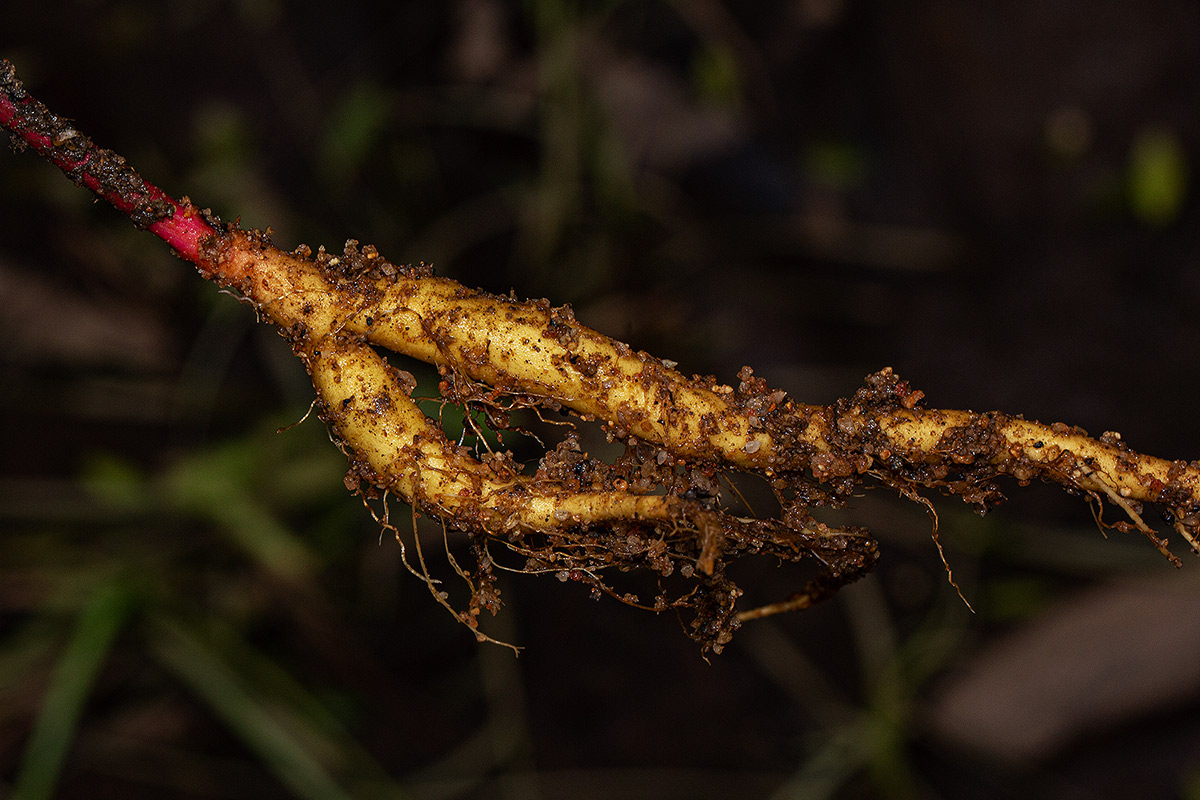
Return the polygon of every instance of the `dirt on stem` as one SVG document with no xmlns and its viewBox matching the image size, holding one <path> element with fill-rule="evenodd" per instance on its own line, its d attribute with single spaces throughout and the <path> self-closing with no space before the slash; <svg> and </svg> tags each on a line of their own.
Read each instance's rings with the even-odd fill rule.
<svg viewBox="0 0 1200 800">
<path fill-rule="evenodd" d="M 1123 520 L 1100 525 L 1142 533 L 1177 566 L 1166 540 L 1144 521 L 1144 503 L 1158 504 L 1169 524 L 1196 551 L 1200 522 L 1200 463 L 1171 462 L 1136 453 L 1111 431 L 1095 439 L 1065 424 L 1044 425 L 1004 414 L 926 409 L 923 395 L 887 369 L 872 374 L 855 394 L 828 407 L 802 404 L 743 367 L 734 386 L 707 376 L 686 376 L 664 361 L 579 324 L 568 307 L 481 292 L 434 275 L 428 266 L 399 266 L 352 240 L 339 255 L 303 247 L 287 253 L 271 244 L 269 233 L 240 230 L 144 181 L 119 155 L 97 147 L 68 120 L 56 116 L 26 93 L 10 63 L 0 64 L 0 121 L 22 146 L 28 145 L 195 263 L 203 276 L 238 294 L 286 337 L 313 379 L 319 413 L 349 461 L 346 487 L 383 506 L 373 512 L 406 548 L 400 528 L 386 513 L 392 495 L 469 538 L 474 565 L 464 569 L 446 548 L 445 556 L 470 593 L 466 607 L 458 610 L 431 573 L 419 537 L 407 565 L 428 584 L 435 598 L 485 641 L 478 618 L 501 607 L 496 570 L 549 574 L 642 609 L 680 612 L 686 632 L 707 651 L 719 652 L 743 621 L 812 605 L 870 571 L 879 556 L 877 544 L 863 528 L 830 528 L 812 515 L 820 507 L 841 508 L 863 486 L 882 485 L 933 509 L 922 489 L 957 495 L 983 513 L 1004 499 L 996 479 L 1049 482 L 1121 510 Z M 415 380 L 380 354 L 378 348 L 437 365 L 442 401 L 484 413 L 493 429 L 511 429 L 514 411 L 572 416 L 564 438 L 546 451 L 532 472 L 521 467 L 509 452 L 485 447 L 481 455 L 452 442 L 412 397 Z M 815 564 L 816 574 L 791 597 L 759 608 L 738 610 L 742 591 L 729 576 L 729 566 L 746 555 Z M 732 473 L 756 474 L 770 486 L 781 510 L 776 518 L 739 517 L 721 495 Z M 611 464 L 585 453 L 574 425 L 597 422 L 625 451 Z M 648 600 L 615 588 L 621 572 L 648 572 L 657 588 Z"/>
</svg>

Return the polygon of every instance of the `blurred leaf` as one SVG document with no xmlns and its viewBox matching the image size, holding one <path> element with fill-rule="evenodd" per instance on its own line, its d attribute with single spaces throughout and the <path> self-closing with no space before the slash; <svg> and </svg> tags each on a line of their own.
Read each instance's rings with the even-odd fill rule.
<svg viewBox="0 0 1200 800">
<path fill-rule="evenodd" d="M 720 107 L 733 107 L 739 104 L 741 92 L 741 75 L 737 59 L 728 48 L 713 44 L 709 44 L 698 51 L 692 62 L 692 83 L 699 97 L 709 105 Z"/>
<path fill-rule="evenodd" d="M 823 731 L 821 741 L 814 744 L 807 759 L 797 772 L 770 795 L 770 800 L 820 800 L 837 796 L 858 771 L 863 763 L 861 722 L 857 721 L 843 726 L 830 728 Z"/>
<path fill-rule="evenodd" d="M 1188 159 L 1178 135 L 1165 127 L 1151 126 L 1141 129 L 1131 148 L 1129 168 L 1129 195 L 1133 213 L 1141 223 L 1154 227 L 1165 227 L 1177 218 L 1187 194 Z"/>
<path fill-rule="evenodd" d="M 100 587 L 81 612 L 75 631 L 48 690 L 24 756 L 13 797 L 22 800 L 38 800 L 52 795 L 66 753 L 95 678 L 128 615 L 133 595 L 123 581 L 118 580 Z"/>
<path fill-rule="evenodd" d="M 50 654 L 59 646 L 59 628 L 49 622 L 49 614 L 35 617 L 4 637 L 3 646 L 0 650 L 0 720 L 13 714 L 4 699 L 19 688 L 19 684 L 27 679 L 35 672 L 43 672 L 42 665 L 50 660 Z"/>
<path fill-rule="evenodd" d="M 345 94 L 339 106 L 326 116 L 328 123 L 321 145 L 321 168 L 325 179 L 330 185 L 340 186 L 351 180 L 366 160 L 370 150 L 382 136 L 387 125 L 393 103 L 391 96 L 373 83 L 360 83 Z"/>
<path fill-rule="evenodd" d="M 238 217 L 246 227 L 271 227 L 278 232 L 286 231 L 290 215 L 263 174 L 265 163 L 259 156 L 263 146 L 256 138 L 255 128 L 245 111 L 228 102 L 214 101 L 199 107 L 195 113 L 191 128 L 196 138 L 196 164 L 186 180 L 188 186 L 198 197 L 202 196 L 217 210 Z"/>
<path fill-rule="evenodd" d="M 1200 800 L 1200 770 L 1185 778 L 1179 794 L 1182 800 Z"/>
<path fill-rule="evenodd" d="M 851 142 L 825 141 L 810 144 L 804 153 L 804 164 L 806 173 L 811 180 L 824 186 L 842 190 L 852 189 L 866 181 L 868 168 L 866 156 L 861 148 Z"/>
<path fill-rule="evenodd" d="M 1126 578 L 1097 586 L 1055 603 L 1050 609 L 974 654 L 942 685 L 926 719 L 931 729 L 955 745 L 1010 763 L 1037 763 L 1075 744 L 1165 709 L 1177 709 L 1184 698 L 1194 697 L 1200 685 L 1200 669 L 1193 655 L 1200 646 L 1200 602 L 1195 574 L 1181 573 L 1135 580 Z"/>
<path fill-rule="evenodd" d="M 314 751 L 313 737 L 298 736 L 274 714 L 217 651 L 175 622 L 159 620 L 154 627 L 155 636 L 150 646 L 162 663 L 193 690 L 215 714 L 223 720 L 244 744 L 261 759 L 264 765 L 298 796 L 312 800 L 349 800 L 350 795 L 340 787 L 323 762 L 323 757 Z"/>
<path fill-rule="evenodd" d="M 129 463 L 109 453 L 102 453 L 92 456 L 85 466 L 80 480 L 85 489 L 100 502 L 111 508 L 127 512 L 136 512 L 144 509 L 147 504 L 146 476 Z"/>
<path fill-rule="evenodd" d="M 1043 577 L 1036 576 L 1003 579 L 997 578 L 982 587 L 987 592 L 983 605 L 989 619 L 995 622 L 1009 624 L 1028 620 L 1044 612 L 1053 598 L 1053 590 L 1049 581 Z"/>
<path fill-rule="evenodd" d="M 316 568 L 317 560 L 306 544 L 281 522 L 253 489 L 254 478 L 261 467 L 253 438 L 229 443 L 214 451 L 196 454 L 175 465 L 165 477 L 169 495 L 179 507 L 218 522 L 233 540 L 269 571 L 291 580 L 307 578 Z"/>
<path fill-rule="evenodd" d="M 370 785 L 376 791 L 384 790 L 389 797 L 395 797 L 398 788 L 385 771 L 357 741 L 331 707 L 331 699 L 347 715 L 355 716 L 361 711 L 356 701 L 337 691 L 326 692 L 319 697 L 272 657 L 246 640 L 231 626 L 218 622 L 205 629 L 212 643 L 212 651 L 220 655 L 252 693 L 263 700 L 263 705 L 292 736 L 329 767 L 337 766 L 354 779 L 354 790 Z"/>
</svg>

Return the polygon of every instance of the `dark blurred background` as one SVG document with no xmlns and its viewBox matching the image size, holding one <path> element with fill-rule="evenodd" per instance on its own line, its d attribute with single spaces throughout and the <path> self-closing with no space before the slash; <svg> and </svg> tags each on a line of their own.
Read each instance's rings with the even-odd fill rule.
<svg viewBox="0 0 1200 800">
<path fill-rule="evenodd" d="M 524 651 L 477 644 L 402 566 L 398 546 L 342 486 L 343 460 L 314 419 L 278 434 L 308 409 L 312 389 L 282 339 L 143 233 L 30 154 L 2 154 L 0 169 L 0 793 L 71 798 L 441 798 L 1200 797 L 1200 563 L 1177 572 L 1135 536 L 1100 534 L 1083 500 L 1032 486 L 983 520 L 952 499 L 940 500 L 941 539 L 973 614 L 946 582 L 923 509 L 872 491 L 843 516 L 881 538 L 881 569 L 819 608 L 750 625 L 709 664 L 672 617 L 641 613 L 553 580 L 513 575 L 502 582 L 506 608 L 487 630 Z M 433 0 L 366 5 L 267 1 L 7 2 L 0 11 L 0 55 L 15 62 L 30 91 L 166 189 L 250 226 L 271 227 L 282 247 L 368 241 L 394 261 L 422 261 L 469 285 L 572 304 L 583 322 L 696 371 L 730 379 L 743 364 L 807 402 L 830 402 L 889 364 L 941 407 L 991 408 L 1123 434 L 1132 447 L 1168 458 L 1200 459 L 1199 320 L 1200 7 L 1189 0 L 881 3 L 844 0 L 618 2 Z M 769 564 L 747 566 L 743 583 L 763 602 L 795 591 L 799 576 Z"/>
</svg>

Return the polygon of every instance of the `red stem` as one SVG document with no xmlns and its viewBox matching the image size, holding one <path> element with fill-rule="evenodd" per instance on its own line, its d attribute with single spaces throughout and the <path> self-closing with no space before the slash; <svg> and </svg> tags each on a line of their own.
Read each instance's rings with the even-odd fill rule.
<svg viewBox="0 0 1200 800">
<path fill-rule="evenodd" d="M 96 146 L 90 139 L 74 127 L 71 120 L 53 114 L 41 103 L 26 93 L 13 65 L 6 60 L 0 60 L 0 124 L 14 133 L 13 145 L 18 149 L 28 146 L 53 163 L 78 184 L 91 190 L 127 216 L 139 227 L 147 229 L 169 244 L 180 257 L 195 263 L 201 262 L 203 242 L 218 232 L 188 198 L 176 200 L 161 189 L 145 180 L 116 153 Z"/>
</svg>

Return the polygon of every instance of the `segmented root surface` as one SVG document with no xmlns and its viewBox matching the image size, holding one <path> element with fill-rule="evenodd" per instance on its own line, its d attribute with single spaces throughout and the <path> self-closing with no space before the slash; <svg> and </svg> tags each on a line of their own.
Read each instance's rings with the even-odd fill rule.
<svg viewBox="0 0 1200 800">
<path fill-rule="evenodd" d="M 995 480 L 1008 475 L 1019 484 L 1041 479 L 1113 504 L 1129 519 L 1110 526 L 1142 532 L 1175 563 L 1180 563 L 1141 515 L 1141 503 L 1162 504 L 1189 545 L 1195 547 L 1200 468 L 1135 454 L 1112 432 L 1096 440 L 1068 425 L 1046 425 L 1003 414 L 925 409 L 922 395 L 885 368 L 853 395 L 828 407 L 800 404 L 744 367 L 735 386 L 680 373 L 666 363 L 578 324 L 568 309 L 482 293 L 431 275 L 427 268 L 393 266 L 372 249 L 350 241 L 342 255 L 279 252 L 263 235 L 230 230 L 211 240 L 203 271 L 242 292 L 285 333 L 313 376 L 323 415 L 351 462 L 348 485 L 365 492 L 390 491 L 453 528 L 498 544 L 525 561 L 508 569 L 553 574 L 640 607 L 692 611 L 686 627 L 708 649 L 719 650 L 743 621 L 810 606 L 869 571 L 879 555 L 866 531 L 828 529 L 811 518 L 814 507 L 840 506 L 864 484 L 881 483 L 932 508 L 922 488 L 957 495 L 983 512 L 1004 499 Z M 534 472 L 523 470 L 505 453 L 486 453 L 482 459 L 451 442 L 410 397 L 414 380 L 376 352 L 380 346 L 439 366 L 445 398 L 487 410 L 490 419 L 503 427 L 513 409 L 564 411 L 602 423 L 612 438 L 626 441 L 626 454 L 610 465 L 587 456 L 573 434 L 548 451 Z M 749 553 L 817 564 L 817 572 L 794 597 L 747 611 L 734 609 L 742 591 L 727 578 L 726 565 Z M 771 485 L 782 511 L 777 519 L 745 519 L 724 511 L 718 486 L 723 473 L 755 473 Z M 615 590 L 606 576 L 635 569 L 656 573 L 661 590 L 651 602 Z M 499 563 L 489 555 L 468 583 L 492 587 L 491 569 Z M 472 610 L 497 604 L 480 602 L 473 587 Z"/>
</svg>

